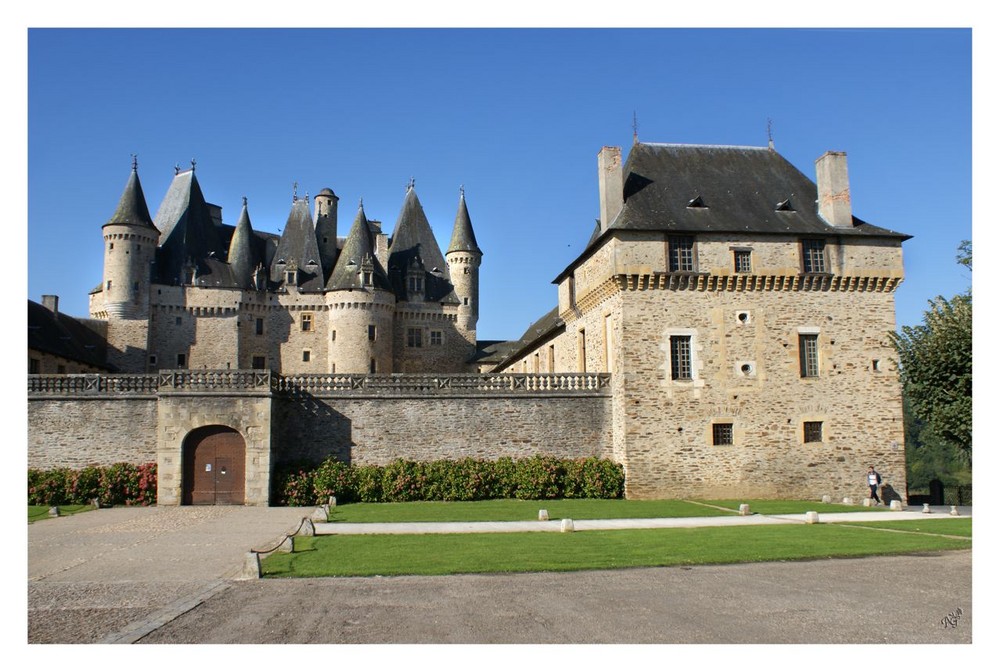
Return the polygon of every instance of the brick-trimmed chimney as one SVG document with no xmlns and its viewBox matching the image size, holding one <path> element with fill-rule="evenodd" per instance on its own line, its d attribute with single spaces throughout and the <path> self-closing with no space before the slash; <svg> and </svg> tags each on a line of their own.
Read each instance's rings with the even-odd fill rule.
<svg viewBox="0 0 1000 672">
<path fill-rule="evenodd" d="M 621 161 L 621 148 L 605 146 L 598 155 L 601 232 L 605 231 L 623 207 L 623 179 Z"/>
<path fill-rule="evenodd" d="M 56 295 L 42 295 L 41 300 L 42 305 L 49 310 L 54 314 L 58 315 L 58 309 L 59 297 Z"/>
<path fill-rule="evenodd" d="M 818 205 L 818 214 L 831 226 L 841 228 L 849 228 L 853 226 L 848 177 L 846 153 L 829 151 L 816 160 L 816 166 Z"/>
</svg>

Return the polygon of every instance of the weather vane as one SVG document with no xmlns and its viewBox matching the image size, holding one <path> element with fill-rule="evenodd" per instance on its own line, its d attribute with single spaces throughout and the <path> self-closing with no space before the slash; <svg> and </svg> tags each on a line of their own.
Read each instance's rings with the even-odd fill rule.
<svg viewBox="0 0 1000 672">
<path fill-rule="evenodd" d="M 774 149 L 774 144 L 772 130 L 772 122 L 771 118 L 768 118 L 767 121 L 768 147 L 772 150 Z"/>
<path fill-rule="evenodd" d="M 133 154 L 130 154 L 132 161 L 132 170 L 135 171 L 137 170 L 137 156 L 135 153 L 131 153 Z"/>
<path fill-rule="evenodd" d="M 638 142 L 638 136 L 637 132 L 638 130 L 637 115 L 635 111 L 633 113 L 633 140 L 634 144 Z"/>
</svg>

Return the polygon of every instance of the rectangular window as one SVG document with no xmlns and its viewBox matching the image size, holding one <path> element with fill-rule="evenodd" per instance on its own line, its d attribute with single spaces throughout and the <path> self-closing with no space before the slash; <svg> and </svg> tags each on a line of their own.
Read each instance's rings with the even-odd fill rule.
<svg viewBox="0 0 1000 672">
<path fill-rule="evenodd" d="M 335 342 L 336 340 L 336 330 L 333 330 L 331 333 L 331 342 Z"/>
<path fill-rule="evenodd" d="M 823 273 L 827 272 L 825 260 L 825 241 L 816 239 L 807 239 L 802 241 L 803 272 L 808 273 Z"/>
<path fill-rule="evenodd" d="M 371 360 L 370 358 L 370 373 L 373 374 L 377 373 L 377 368 L 376 361 L 373 357 Z"/>
<path fill-rule="evenodd" d="M 692 380 L 691 352 L 691 336 L 670 336 L 671 363 L 671 380 Z"/>
<path fill-rule="evenodd" d="M 669 272 L 690 272 L 694 271 L 694 238 L 691 236 L 670 236 L 668 242 Z"/>
<path fill-rule="evenodd" d="M 439 330 L 432 330 L 430 333 L 430 345 L 435 346 L 439 346 L 443 344 L 443 332 Z"/>
<path fill-rule="evenodd" d="M 819 373 L 818 352 L 818 334 L 799 334 L 799 341 L 800 367 L 800 376 L 804 378 L 811 377 L 818 377 Z"/>
<path fill-rule="evenodd" d="M 377 336 L 376 329 L 376 325 L 369 325 L 368 330 L 368 337 L 369 341 L 375 341 Z"/>
<path fill-rule="evenodd" d="M 549 345 L 548 356 L 548 373 L 555 373 L 555 345 Z"/>
<path fill-rule="evenodd" d="M 712 425 L 713 441 L 713 445 L 733 445 L 733 423 L 715 423 Z"/>
<path fill-rule="evenodd" d="M 264 322 L 263 318 L 257 318 L 255 321 L 255 335 L 264 335 Z"/>
<path fill-rule="evenodd" d="M 175 318 L 175 325 L 177 326 L 181 326 L 182 324 L 182 317 L 178 316 L 176 317 Z"/>
<path fill-rule="evenodd" d="M 751 250 L 734 250 L 734 269 L 736 273 L 743 274 L 747 274 L 751 273 Z"/>
<path fill-rule="evenodd" d="M 266 358 L 263 356 L 252 356 L 252 369 L 266 369 Z"/>
<path fill-rule="evenodd" d="M 29 358 L 29 374 L 40 374 L 41 363 L 39 359 L 33 358 Z"/>
<path fill-rule="evenodd" d="M 423 278 L 418 276 L 410 276 L 407 278 L 408 282 L 408 291 L 411 293 L 419 293 L 423 291 Z"/>
<path fill-rule="evenodd" d="M 187 365 L 187 361 L 186 354 L 182 353 L 181 354 L 177 354 L 176 359 L 176 364 L 177 368 L 185 368 Z"/>
<path fill-rule="evenodd" d="M 155 355 L 149 355 L 149 365 L 154 367 L 157 363 L 157 356 Z"/>
<path fill-rule="evenodd" d="M 411 328 L 413 327 L 407 329 L 407 347 L 414 348 L 418 348 L 422 347 L 422 329 L 418 328 Z"/>
<path fill-rule="evenodd" d="M 302 361 L 305 362 L 309 362 L 311 359 L 311 351 L 305 349 L 302 353 Z"/>
<path fill-rule="evenodd" d="M 587 369 L 586 337 L 586 333 L 585 329 L 580 329 L 578 333 L 578 371 L 585 373 Z"/>
<path fill-rule="evenodd" d="M 820 421 L 811 421 L 803 423 L 803 442 L 806 443 L 823 442 L 823 423 Z"/>
<path fill-rule="evenodd" d="M 306 332 L 311 332 L 313 329 L 313 313 L 302 313 L 300 320 L 301 331 Z"/>
</svg>

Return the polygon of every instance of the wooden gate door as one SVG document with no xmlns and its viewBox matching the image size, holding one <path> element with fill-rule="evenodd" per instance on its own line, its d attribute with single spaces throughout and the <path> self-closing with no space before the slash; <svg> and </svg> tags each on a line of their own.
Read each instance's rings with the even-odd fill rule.
<svg viewBox="0 0 1000 672">
<path fill-rule="evenodd" d="M 183 503 L 198 505 L 233 504 L 244 505 L 245 444 L 241 435 L 230 427 L 212 426 L 196 429 L 185 439 L 183 449 Z"/>
</svg>

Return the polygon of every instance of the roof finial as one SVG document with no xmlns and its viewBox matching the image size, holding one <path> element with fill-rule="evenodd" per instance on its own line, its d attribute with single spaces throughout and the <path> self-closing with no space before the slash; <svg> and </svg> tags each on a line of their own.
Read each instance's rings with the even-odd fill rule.
<svg viewBox="0 0 1000 672">
<path fill-rule="evenodd" d="M 465 196 L 464 185 L 460 185 L 460 197 L 464 199 Z"/>
<path fill-rule="evenodd" d="M 774 151 L 774 144 L 772 130 L 772 122 L 771 118 L 768 118 L 767 121 L 768 145 L 769 150 Z"/>
<path fill-rule="evenodd" d="M 246 196 L 243 196 L 242 199 L 242 203 L 244 208 L 248 207 L 247 206 L 248 200 Z"/>
<path fill-rule="evenodd" d="M 413 190 L 415 187 L 415 180 L 413 176 L 411 176 L 407 185 L 407 192 Z"/>
<path fill-rule="evenodd" d="M 637 132 L 638 130 L 637 115 L 635 111 L 633 113 L 633 144 L 638 144 L 638 134 Z"/>
<path fill-rule="evenodd" d="M 130 154 L 132 161 L 132 171 L 135 172 L 137 171 L 137 156 L 135 153 L 131 153 L 133 154 Z"/>
<path fill-rule="evenodd" d="M 293 181 L 293 202 L 297 201 L 297 190 L 298 184 L 296 180 L 294 183 Z"/>
<path fill-rule="evenodd" d="M 192 158 L 190 162 L 191 164 L 191 168 L 192 172 L 194 172 L 196 167 L 196 162 L 194 158 Z"/>
<path fill-rule="evenodd" d="M 361 198 L 359 198 L 359 210 L 363 210 L 363 197 Z"/>
<path fill-rule="evenodd" d="M 179 163 L 175 163 L 174 170 L 175 168 L 175 176 L 179 174 L 180 170 L 180 168 Z"/>
</svg>

